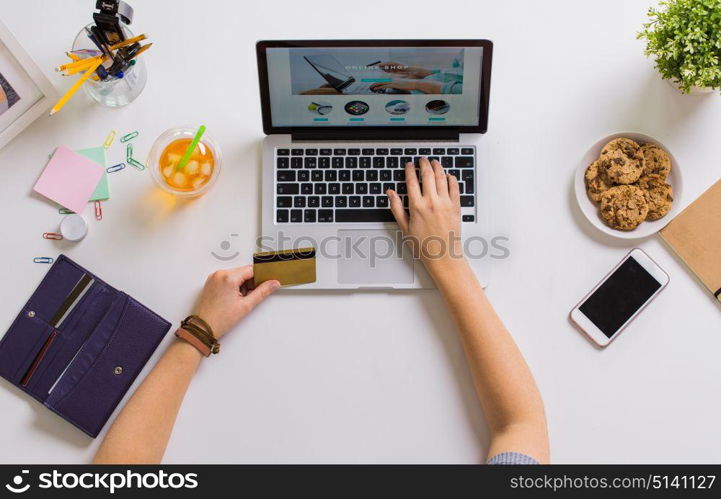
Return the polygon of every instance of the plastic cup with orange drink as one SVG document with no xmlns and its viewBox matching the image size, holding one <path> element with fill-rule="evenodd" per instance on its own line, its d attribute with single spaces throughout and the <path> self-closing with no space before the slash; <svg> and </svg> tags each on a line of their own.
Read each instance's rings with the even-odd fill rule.
<svg viewBox="0 0 721 499">
<path fill-rule="evenodd" d="M 190 127 L 180 127 L 168 130 L 158 137 L 152 147 L 148 157 L 147 164 L 153 178 L 160 188 L 172 194 L 182 197 L 192 197 L 204 194 L 215 182 L 220 172 L 221 164 L 221 156 L 219 147 L 208 135 L 204 133 L 184 164 L 180 164 L 192 143 L 198 129 Z"/>
</svg>

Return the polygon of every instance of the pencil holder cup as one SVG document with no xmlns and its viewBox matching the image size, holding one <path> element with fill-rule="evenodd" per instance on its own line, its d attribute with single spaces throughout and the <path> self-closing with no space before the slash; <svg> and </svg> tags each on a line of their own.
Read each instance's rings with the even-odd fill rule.
<svg viewBox="0 0 721 499">
<path fill-rule="evenodd" d="M 143 57 L 141 56 L 135 59 L 135 63 L 121 76 L 111 75 L 105 80 L 98 80 L 88 79 L 83 88 L 90 97 L 102 106 L 114 108 L 125 106 L 135 100 L 141 93 L 147 83 L 147 69 Z M 76 36 L 72 46 L 72 51 L 82 58 L 90 57 L 98 53 L 98 47 L 88 38 L 87 31 L 93 24 L 82 28 Z M 123 33 L 127 39 L 134 36 L 131 30 L 122 24 Z"/>
</svg>

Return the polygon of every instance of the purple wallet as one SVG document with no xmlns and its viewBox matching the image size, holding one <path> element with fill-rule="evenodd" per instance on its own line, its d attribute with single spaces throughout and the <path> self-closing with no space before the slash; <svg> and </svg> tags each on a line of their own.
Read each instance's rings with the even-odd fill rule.
<svg viewBox="0 0 721 499">
<path fill-rule="evenodd" d="M 126 294 L 112 287 L 65 256 L 60 255 L 0 342 L 0 375 L 39 401 L 48 408 L 92 437 L 96 437 L 110 416 L 169 329 L 171 324 Z"/>
</svg>

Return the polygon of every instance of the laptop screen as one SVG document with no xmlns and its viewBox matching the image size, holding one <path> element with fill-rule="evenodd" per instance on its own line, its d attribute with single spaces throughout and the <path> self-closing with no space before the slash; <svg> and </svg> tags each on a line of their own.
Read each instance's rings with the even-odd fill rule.
<svg viewBox="0 0 721 499">
<path fill-rule="evenodd" d="M 310 46 L 266 47 L 267 88 L 272 128 L 321 127 L 479 127 L 482 121 L 483 103 L 482 78 L 484 47 L 480 45 L 454 46 Z"/>
</svg>

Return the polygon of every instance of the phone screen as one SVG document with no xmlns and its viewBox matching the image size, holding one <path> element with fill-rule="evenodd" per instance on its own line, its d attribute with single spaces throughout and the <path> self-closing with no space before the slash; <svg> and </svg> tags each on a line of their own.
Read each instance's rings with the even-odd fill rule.
<svg viewBox="0 0 721 499">
<path fill-rule="evenodd" d="M 633 257 L 629 257 L 590 296 L 580 305 L 579 310 L 601 331 L 610 338 L 647 302 L 662 285 L 639 264 Z"/>
</svg>

